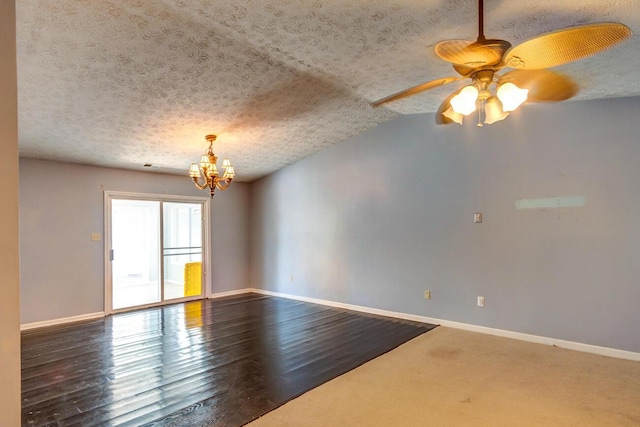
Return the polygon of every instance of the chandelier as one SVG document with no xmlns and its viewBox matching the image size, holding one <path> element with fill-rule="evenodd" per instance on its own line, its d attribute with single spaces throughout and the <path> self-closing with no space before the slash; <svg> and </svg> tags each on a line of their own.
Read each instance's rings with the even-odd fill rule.
<svg viewBox="0 0 640 427">
<path fill-rule="evenodd" d="M 192 163 L 189 171 L 189 175 L 192 179 L 196 187 L 202 190 L 208 188 L 212 198 L 216 188 L 222 191 L 226 190 L 235 176 L 234 168 L 228 159 L 223 159 L 222 167 L 224 170 L 222 177 L 219 176 L 217 165 L 217 158 L 212 149 L 213 142 L 217 139 L 216 135 L 208 135 L 204 138 L 209 142 L 209 146 L 207 150 L 202 156 L 199 163 Z M 200 184 L 201 171 L 204 178 L 204 182 Z"/>
<path fill-rule="evenodd" d="M 449 108 L 442 112 L 443 116 L 458 124 L 462 124 L 464 117 L 478 110 L 478 126 L 482 127 L 483 123 L 491 124 L 504 119 L 513 111 L 526 101 L 528 96 L 528 90 L 520 88 L 510 82 L 497 83 L 494 79 L 494 72 L 490 70 L 483 70 L 472 74 L 472 84 L 464 87 L 451 98 Z M 495 95 L 491 92 L 495 89 Z"/>
</svg>

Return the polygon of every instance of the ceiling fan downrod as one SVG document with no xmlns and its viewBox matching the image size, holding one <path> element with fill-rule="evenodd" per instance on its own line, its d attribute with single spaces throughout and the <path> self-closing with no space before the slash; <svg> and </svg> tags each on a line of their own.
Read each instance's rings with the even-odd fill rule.
<svg viewBox="0 0 640 427">
<path fill-rule="evenodd" d="M 478 41 L 481 41 L 485 40 L 484 31 L 484 13 L 483 0 L 479 0 L 478 9 Z"/>
</svg>

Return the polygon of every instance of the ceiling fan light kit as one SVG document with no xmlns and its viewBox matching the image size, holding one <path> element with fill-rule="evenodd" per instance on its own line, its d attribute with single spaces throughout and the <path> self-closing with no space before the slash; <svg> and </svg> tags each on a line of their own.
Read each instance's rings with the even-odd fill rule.
<svg viewBox="0 0 640 427">
<path fill-rule="evenodd" d="M 519 88 L 513 82 L 503 82 L 499 84 L 493 79 L 494 73 L 489 70 L 481 70 L 474 75 L 472 84 L 464 87 L 453 95 L 447 104 L 448 108 L 441 114 L 452 122 L 463 124 L 463 118 L 478 110 L 478 126 L 485 124 L 491 124 L 504 119 L 513 111 L 526 101 L 528 96 L 528 89 Z"/>
<path fill-rule="evenodd" d="M 476 110 L 476 103 L 478 98 L 479 92 L 477 88 L 473 85 L 465 87 L 455 96 L 451 99 L 451 106 L 454 111 L 465 116 L 468 115 Z"/>
<path fill-rule="evenodd" d="M 505 119 L 510 113 L 505 111 L 500 100 L 495 97 L 489 97 L 484 106 L 484 115 L 485 113 L 484 123 L 488 124 L 492 124 L 498 121 Z"/>
<path fill-rule="evenodd" d="M 447 40 L 436 43 L 435 52 L 438 57 L 452 64 L 459 77 L 447 77 L 424 83 L 383 98 L 370 104 L 375 107 L 453 82 L 469 78 L 471 83 L 447 97 L 436 111 L 436 124 L 463 123 L 464 117 L 478 111 L 477 125 L 491 124 L 504 119 L 525 102 L 555 102 L 567 100 L 577 94 L 578 87 L 569 77 L 545 69 L 582 59 L 604 51 L 632 37 L 632 31 L 623 24 L 610 22 L 590 24 L 563 29 L 537 36 L 514 47 L 508 41 L 496 39 L 486 39 L 484 35 L 484 1 L 478 0 L 479 35 L 476 41 L 458 40 Z M 506 68 L 514 69 L 505 73 L 498 73 Z"/>
<path fill-rule="evenodd" d="M 507 82 L 500 85 L 497 90 L 497 98 L 501 101 L 503 108 L 504 112 L 510 112 L 515 110 L 523 103 L 527 100 L 528 94 L 528 90 L 526 89 L 519 88 L 514 84 L 510 82 Z"/>
</svg>

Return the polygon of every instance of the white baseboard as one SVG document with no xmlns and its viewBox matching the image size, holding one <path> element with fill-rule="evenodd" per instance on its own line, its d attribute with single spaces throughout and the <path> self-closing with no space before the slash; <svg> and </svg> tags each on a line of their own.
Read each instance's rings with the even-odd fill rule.
<svg viewBox="0 0 640 427">
<path fill-rule="evenodd" d="M 105 317 L 105 312 L 96 312 L 87 314 L 74 316 L 69 317 L 37 322 L 22 324 L 19 330 L 24 331 L 39 328 L 59 325 L 69 323 L 81 321 L 91 320 L 99 318 Z"/>
<path fill-rule="evenodd" d="M 226 297 L 231 296 L 239 295 L 247 293 L 253 292 L 257 293 L 257 291 L 250 288 L 246 288 L 244 289 L 228 291 L 224 292 L 214 293 L 209 296 L 209 299 L 214 299 Z"/>
<path fill-rule="evenodd" d="M 91 320 L 107 316 L 105 312 L 96 312 L 87 314 L 49 320 L 30 323 L 21 324 L 20 330 L 23 331 L 40 328 L 54 326 L 81 321 Z M 216 293 L 209 296 L 210 299 L 213 299 L 242 294 L 254 291 L 250 289 L 242 289 L 240 290 L 235 290 L 226 292 Z"/>
<path fill-rule="evenodd" d="M 497 336 L 573 350 L 605 356 L 635 361 L 640 361 L 640 353 L 557 339 L 511 331 L 446 320 L 385 310 L 350 304 L 259 289 L 253 288 L 242 289 L 217 293 L 213 293 L 209 298 L 214 299 L 250 293 L 254 293 L 285 298 L 295 300 L 383 316 L 438 325 L 463 330 Z M 104 311 L 89 314 L 45 321 L 22 324 L 21 331 L 50 326 L 105 317 Z"/>
<path fill-rule="evenodd" d="M 371 308 L 357 305 L 349 304 L 270 291 L 252 288 L 248 288 L 244 292 L 252 292 L 260 294 L 274 296 L 356 311 L 372 314 L 420 322 L 434 324 L 457 329 L 480 333 L 553 346 L 561 348 L 611 357 L 635 361 L 640 361 L 640 353 L 563 340 L 499 329 L 451 321 L 441 319 Z"/>
</svg>

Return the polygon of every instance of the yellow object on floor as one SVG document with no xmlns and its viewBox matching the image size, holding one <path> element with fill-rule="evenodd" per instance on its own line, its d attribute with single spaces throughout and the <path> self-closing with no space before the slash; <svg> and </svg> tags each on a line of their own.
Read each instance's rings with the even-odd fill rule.
<svg viewBox="0 0 640 427">
<path fill-rule="evenodd" d="M 202 269 L 201 262 L 193 262 L 189 263 L 186 263 L 184 269 L 184 297 L 200 295 L 202 292 Z"/>
</svg>

